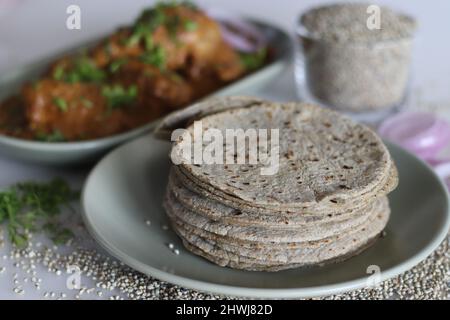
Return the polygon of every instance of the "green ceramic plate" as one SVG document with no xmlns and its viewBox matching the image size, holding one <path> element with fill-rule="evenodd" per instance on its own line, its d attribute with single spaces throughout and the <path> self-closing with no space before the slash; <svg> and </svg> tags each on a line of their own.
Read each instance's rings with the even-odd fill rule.
<svg viewBox="0 0 450 320">
<path fill-rule="evenodd" d="M 162 228 L 169 224 L 161 205 L 168 174 L 170 144 L 144 136 L 113 151 L 96 166 L 88 178 L 83 191 L 82 199 L 84 220 L 93 237 L 114 256 L 133 268 L 150 276 L 185 287 L 204 291 L 236 296 L 276 298 L 291 297 L 307 297 L 327 295 L 364 287 L 375 279 L 367 272 L 378 268 L 382 272 L 376 275 L 381 281 L 393 277 L 411 268 L 425 258 L 444 240 L 449 228 L 449 203 L 446 189 L 439 179 L 427 165 L 399 147 L 387 145 L 399 169 L 400 185 L 390 196 L 392 215 L 386 230 L 386 237 L 379 240 L 370 248 L 361 254 L 344 262 L 323 267 L 302 268 L 274 273 L 241 271 L 217 266 L 185 250 L 174 232 Z M 181 251 L 177 256 L 166 246 L 171 242 Z M 149 227 L 146 223 L 147 219 L 152 223 Z"/>
<path fill-rule="evenodd" d="M 154 122 L 122 134 L 115 135 L 110 137 L 83 142 L 55 143 L 38 142 L 12 138 L 0 134 L 0 153 L 17 159 L 51 165 L 61 165 L 76 164 L 95 160 L 116 146 L 152 130 L 156 126 Z M 246 19 L 260 29 L 265 36 L 270 47 L 274 49 L 274 58 L 272 63 L 240 80 L 229 85 L 210 95 L 212 96 L 237 95 L 255 91 L 278 77 L 290 63 L 292 51 L 290 39 L 287 33 L 275 26 L 251 19 Z M 93 43 L 82 45 L 36 63 L 0 74 L 0 101 L 16 92 L 24 82 L 35 79 L 45 70 L 47 65 L 57 57 L 76 52 L 83 47 L 87 47 Z"/>
</svg>

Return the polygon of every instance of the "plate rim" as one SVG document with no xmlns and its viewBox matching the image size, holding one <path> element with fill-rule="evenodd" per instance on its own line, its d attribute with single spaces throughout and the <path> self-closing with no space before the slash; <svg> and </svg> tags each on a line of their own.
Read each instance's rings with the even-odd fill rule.
<svg viewBox="0 0 450 320">
<path fill-rule="evenodd" d="M 132 144 L 140 142 L 150 138 L 162 143 L 164 142 L 158 139 L 149 134 L 131 141 L 111 151 L 102 158 L 93 168 L 86 179 L 82 189 L 81 198 L 81 216 L 86 227 L 91 235 L 108 253 L 133 269 L 161 281 L 168 282 L 186 288 L 218 295 L 255 298 L 310 298 L 338 294 L 350 291 L 364 288 L 370 275 L 349 281 L 345 281 L 329 285 L 323 285 L 310 287 L 292 288 L 263 288 L 243 287 L 221 284 L 217 284 L 206 281 L 193 279 L 183 276 L 176 275 L 153 267 L 145 264 L 127 254 L 118 248 L 108 243 L 108 241 L 102 237 L 91 222 L 88 214 L 85 209 L 86 207 L 87 188 L 96 171 L 104 162 L 115 154 L 120 152 Z M 398 148 L 412 157 L 421 164 L 436 181 L 442 190 L 445 196 L 446 210 L 445 221 L 434 236 L 431 242 L 412 257 L 380 273 L 380 281 L 383 282 L 409 270 L 424 260 L 445 240 L 450 228 L 450 210 L 449 206 L 450 200 L 449 193 L 443 182 L 436 174 L 431 166 L 410 152 L 396 144 L 384 141 L 388 148 Z"/>
</svg>

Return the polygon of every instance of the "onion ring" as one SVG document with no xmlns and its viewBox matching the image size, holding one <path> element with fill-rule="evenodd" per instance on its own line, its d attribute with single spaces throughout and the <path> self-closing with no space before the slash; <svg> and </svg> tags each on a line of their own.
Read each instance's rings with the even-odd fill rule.
<svg viewBox="0 0 450 320">
<path fill-rule="evenodd" d="M 209 8 L 205 10 L 208 16 L 219 22 L 223 38 L 229 45 L 238 50 L 244 52 L 255 52 L 266 46 L 266 41 L 262 32 L 252 24 L 237 16 L 229 12 L 214 8 Z"/>
<path fill-rule="evenodd" d="M 380 135 L 384 138 L 400 145 L 407 149 L 429 163 L 434 169 L 437 175 L 442 179 L 450 190 L 450 158 L 442 159 L 438 157 L 439 152 L 443 151 L 450 144 L 450 125 L 445 121 L 430 113 L 418 112 L 407 112 L 401 113 L 386 120 L 379 126 L 378 131 Z"/>
<path fill-rule="evenodd" d="M 438 153 L 450 143 L 450 125 L 445 121 L 438 118 L 433 114 L 421 112 L 405 112 L 392 117 L 383 122 L 380 126 L 378 130 L 381 136 L 402 146 L 425 160 L 434 160 Z"/>
</svg>

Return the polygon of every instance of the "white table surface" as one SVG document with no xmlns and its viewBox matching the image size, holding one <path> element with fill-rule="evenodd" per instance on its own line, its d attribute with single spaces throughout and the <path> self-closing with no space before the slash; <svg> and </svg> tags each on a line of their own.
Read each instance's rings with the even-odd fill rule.
<svg viewBox="0 0 450 320">
<path fill-rule="evenodd" d="M 0 72 L 41 58 L 113 30 L 120 24 L 127 24 L 135 18 L 142 8 L 154 2 L 147 0 L 124 1 L 120 0 L 42 0 L 38 1 L 24 0 L 0 0 Z M 394 1 L 376 1 L 372 3 L 385 4 L 415 16 L 419 20 L 420 26 L 417 35 L 414 54 L 411 108 L 430 109 L 435 110 L 444 117 L 450 119 L 450 88 L 448 79 L 450 75 L 450 21 L 447 16 L 450 12 L 450 1 L 446 0 L 425 1 L 421 0 L 398 0 Z M 196 1 L 202 5 L 226 8 L 237 12 L 267 20 L 291 31 L 298 13 L 307 8 L 325 1 L 299 0 L 220 0 L 208 1 Z M 9 255 L 10 246 L 0 247 L 0 267 L 6 267 L 6 271 L 0 274 L 0 299 L 28 299 L 43 298 L 44 292 L 65 292 L 68 298 L 73 298 L 75 293 L 66 287 L 67 275 L 58 276 L 50 273 L 38 266 L 38 273 L 43 278 L 41 291 L 26 289 L 27 283 L 22 284 L 26 290 L 24 295 L 18 295 L 13 292 L 13 274 L 18 273 L 17 278 L 22 281 L 27 275 L 13 265 L 11 259 L 3 259 L 3 255 Z M 0 187 L 5 187 L 17 181 L 63 176 L 76 186 L 81 186 L 89 169 L 57 170 L 13 161 L 0 156 Z M 292 69 L 280 79 L 258 95 L 281 100 L 296 100 Z M 77 4 L 81 7 L 82 30 L 67 30 L 65 25 L 66 9 L 71 4 Z M 82 285 L 93 286 L 93 281 L 83 277 Z M 87 298 L 98 298 L 95 294 L 83 296 Z M 87 246 L 97 246 L 88 241 Z M 46 238 L 39 241 L 46 242 Z M 107 297 L 116 293 L 112 292 Z"/>
</svg>

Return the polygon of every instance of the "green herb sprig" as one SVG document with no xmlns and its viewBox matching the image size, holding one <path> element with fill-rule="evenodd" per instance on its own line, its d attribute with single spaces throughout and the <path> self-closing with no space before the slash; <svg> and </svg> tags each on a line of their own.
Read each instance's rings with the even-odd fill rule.
<svg viewBox="0 0 450 320">
<path fill-rule="evenodd" d="M 148 64 L 152 65 L 160 69 L 161 70 L 165 69 L 166 65 L 166 61 L 167 59 L 165 51 L 162 47 L 158 46 L 155 46 L 155 47 L 147 52 L 146 52 L 140 56 L 140 60 L 145 63 Z"/>
<path fill-rule="evenodd" d="M 162 7 L 158 5 L 154 8 L 144 10 L 138 19 L 133 27 L 131 36 L 127 40 L 125 45 L 132 46 L 139 44 L 142 40 L 144 41 L 146 50 L 150 50 L 153 46 L 153 38 L 152 40 L 153 33 L 158 27 L 165 24 L 167 19 Z"/>
<path fill-rule="evenodd" d="M 36 136 L 36 140 L 44 142 L 65 142 L 66 140 L 66 139 L 62 133 L 58 130 L 54 130 L 53 132 L 49 134 L 43 133 L 38 133 Z"/>
<path fill-rule="evenodd" d="M 128 60 L 125 58 L 121 58 L 112 62 L 109 66 L 109 70 L 111 73 L 115 73 L 119 71 L 121 67 L 127 64 Z"/>
<path fill-rule="evenodd" d="M 264 64 L 267 58 L 267 48 L 263 48 L 253 53 L 240 53 L 240 58 L 241 62 L 247 70 L 251 71 L 259 68 Z"/>
<path fill-rule="evenodd" d="M 68 110 L 68 104 L 66 100 L 60 97 L 54 97 L 53 100 L 54 105 L 62 112 L 67 112 Z"/>
<path fill-rule="evenodd" d="M 132 103 L 136 100 L 137 96 L 138 90 L 136 85 L 130 85 L 127 89 L 120 85 L 116 84 L 111 86 L 107 85 L 103 86 L 102 90 L 102 94 L 107 100 L 108 105 L 110 109 L 116 109 L 116 108 L 128 105 Z"/>
<path fill-rule="evenodd" d="M 188 20 L 184 22 L 184 27 L 186 31 L 191 31 L 189 32 L 197 30 L 198 26 L 198 24 L 194 21 Z"/>
<path fill-rule="evenodd" d="M 84 107 L 89 109 L 93 107 L 94 105 L 94 103 L 90 100 L 87 98 L 83 96 L 81 96 L 80 99 L 81 102 Z"/>
<path fill-rule="evenodd" d="M 97 67 L 91 59 L 85 56 L 75 57 L 74 66 L 67 69 L 61 66 L 56 67 L 53 73 L 53 77 L 55 80 L 64 81 L 69 83 L 86 82 L 99 82 L 104 81 L 107 75 L 104 70 Z"/>
<path fill-rule="evenodd" d="M 19 183 L 0 193 L 0 224 L 6 224 L 6 228 L 10 239 L 13 244 L 19 247 L 23 247 L 27 245 L 30 233 L 41 231 L 47 232 L 52 240 L 56 243 L 63 243 L 73 236 L 70 230 L 61 226 L 57 218 L 60 214 L 63 207 L 70 207 L 71 203 L 79 198 L 79 192 L 73 190 L 63 179 L 55 179 L 45 183 L 33 182 L 27 182 Z"/>
</svg>

